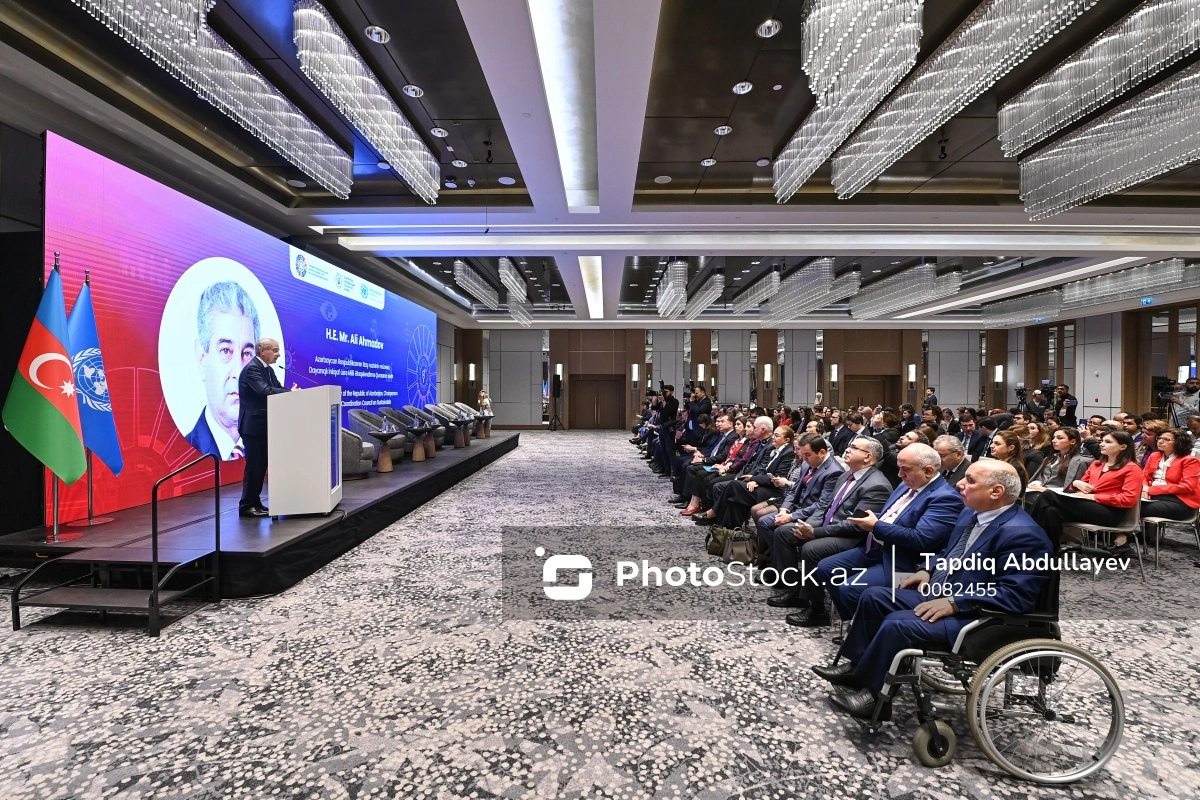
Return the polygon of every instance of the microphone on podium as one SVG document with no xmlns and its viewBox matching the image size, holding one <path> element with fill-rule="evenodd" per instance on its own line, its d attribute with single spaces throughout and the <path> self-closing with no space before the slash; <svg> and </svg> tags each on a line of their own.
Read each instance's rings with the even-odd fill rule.
<svg viewBox="0 0 1200 800">
<path fill-rule="evenodd" d="M 312 386 L 318 386 L 323 385 L 301 373 L 281 365 L 281 367 L 285 374 L 290 375 L 301 380 L 302 380 Z"/>
</svg>

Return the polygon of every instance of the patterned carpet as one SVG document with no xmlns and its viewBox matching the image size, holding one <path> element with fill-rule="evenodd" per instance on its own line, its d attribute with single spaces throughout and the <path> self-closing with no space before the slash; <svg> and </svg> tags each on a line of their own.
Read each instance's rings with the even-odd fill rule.
<svg viewBox="0 0 1200 800">
<path fill-rule="evenodd" d="M 48 619 L 0 639 L 0 796 L 8 800 L 67 798 L 474 798 L 507 797 L 789 798 L 1200 797 L 1200 638 L 1189 612 L 1197 607 L 1197 551 L 1184 530 L 1164 544 L 1162 567 L 1141 584 L 1136 575 L 1065 579 L 1065 602 L 1075 619 L 1064 624 L 1064 638 L 1095 653 L 1118 677 L 1127 699 L 1126 741 L 1101 775 L 1067 787 L 1037 787 L 1004 777 L 972 742 L 962 713 L 947 717 L 960 736 L 955 763 L 938 771 L 922 767 L 911 754 L 912 696 L 897 703 L 897 719 L 874 737 L 828 706 L 825 687 L 807 667 L 831 656 L 830 630 L 798 631 L 762 603 L 768 589 L 745 587 L 747 607 L 737 618 L 545 621 L 501 618 L 501 527 L 573 527 L 626 532 L 625 545 L 672 546 L 706 564 L 699 530 L 665 503 L 670 485 L 649 473 L 620 432 L 523 433 L 520 448 L 280 596 L 208 606 L 170 626 L 157 641 L 129 629 L 67 626 Z M 1122 619 L 1162 604 L 1184 612 L 1168 623 Z"/>
</svg>

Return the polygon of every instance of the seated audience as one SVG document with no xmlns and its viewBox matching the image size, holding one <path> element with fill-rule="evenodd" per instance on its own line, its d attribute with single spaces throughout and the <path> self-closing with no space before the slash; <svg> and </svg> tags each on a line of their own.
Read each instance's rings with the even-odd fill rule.
<svg viewBox="0 0 1200 800">
<path fill-rule="evenodd" d="M 1101 525 L 1117 525 L 1124 518 L 1124 512 L 1140 500 L 1143 481 L 1143 471 L 1133 460 L 1133 446 L 1131 437 L 1125 431 L 1111 431 L 1103 435 L 1100 446 L 1103 459 L 1094 461 L 1087 469 L 1083 477 L 1067 487 L 1065 493 L 1045 492 L 1031 510 L 1031 515 L 1054 541 L 1060 541 L 1063 527 L 1073 521 Z M 1112 552 L 1116 555 L 1132 554 L 1133 550 L 1125 534 L 1118 534 L 1113 543 Z"/>
<path fill-rule="evenodd" d="M 1158 437 L 1168 429 L 1169 425 L 1165 420 L 1157 419 L 1148 419 L 1143 415 L 1142 436 L 1140 441 L 1135 441 L 1135 457 L 1139 465 L 1145 469 L 1149 458 L 1153 453 L 1158 451 Z"/>
<path fill-rule="evenodd" d="M 750 436 L 751 431 L 747 430 L 745 417 L 737 417 L 733 424 L 733 438 L 724 460 L 715 460 L 719 453 L 713 453 L 714 463 L 697 463 L 688 466 L 677 498 L 686 496 L 688 499 L 685 510 L 689 512 L 683 516 L 690 516 L 701 510 L 703 499 L 703 481 L 712 475 L 722 475 L 729 471 L 740 467 L 749 456 L 748 449 L 751 445 Z"/>
<path fill-rule="evenodd" d="M 888 671 L 896 654 L 907 648 L 949 649 L 963 626 L 983 608 L 1015 614 L 1031 612 L 1049 574 L 1022 570 L 1020 556 L 1036 558 L 1054 553 L 1052 541 L 1018 505 L 1020 480 L 1012 466 L 1002 461 L 986 460 L 971 465 L 959 488 L 965 507 L 946 546 L 936 559 L 894 589 L 889 586 L 869 587 L 861 596 L 846 640 L 839 654 L 847 660 L 834 666 L 814 665 L 814 672 L 834 685 L 849 687 L 852 691 L 830 695 L 833 705 L 857 718 L 871 719 Z M 928 584 L 944 587 L 992 586 L 994 596 L 972 590 L 943 597 L 920 589 Z M 883 721 L 891 718 L 890 701 L 879 710 Z M 978 553 L 978 560 L 963 560 Z M 978 565 L 996 564 L 993 570 Z M 945 569 L 958 564 L 956 571 Z"/>
<path fill-rule="evenodd" d="M 736 428 L 728 413 L 721 413 L 717 416 L 711 436 L 700 447 L 694 450 L 686 463 L 680 466 L 673 480 L 673 488 L 675 492 L 674 502 L 681 503 L 690 508 L 691 486 L 694 477 L 692 467 L 701 468 L 721 463 L 726 459 L 743 431 L 739 432 Z M 690 516 L 690 512 L 683 515 Z"/>
<path fill-rule="evenodd" d="M 862 593 L 869 586 L 891 586 L 893 572 L 915 572 L 919 567 L 923 553 L 936 553 L 943 549 L 963 509 L 963 502 L 956 488 L 940 476 L 941 458 L 929 444 L 913 443 L 899 452 L 898 459 L 902 485 L 894 490 L 878 516 L 872 511 L 861 517 L 846 520 L 866 534 L 865 545 L 822 559 L 817 566 L 816 580 L 825 585 L 842 620 L 850 620 Z M 834 575 L 857 575 L 853 583 L 834 582 Z"/>
<path fill-rule="evenodd" d="M 1021 481 L 1021 495 L 1024 494 L 1029 475 L 1028 462 L 1022 450 L 1022 443 L 1020 437 L 1012 430 L 996 431 L 991 446 L 991 458 L 1006 462 L 1013 466 Z M 1041 461 L 1041 453 L 1037 451 L 1032 451 L 1036 458 L 1035 470 Z"/>
<path fill-rule="evenodd" d="M 841 476 L 828 505 L 819 505 L 807 519 L 779 527 L 776 532 L 775 560 L 772 564 L 781 576 L 801 574 L 806 567 L 812 570 L 821 559 L 857 547 L 866 537 L 847 519 L 856 511 L 880 511 L 893 490 L 876 465 L 883 455 L 883 446 L 874 438 L 858 437 L 848 446 L 844 458 L 848 471 Z M 787 623 L 803 627 L 827 626 L 831 619 L 825 608 L 823 587 L 793 580 L 783 584 L 783 590 L 769 603 L 774 606 L 805 608 L 805 611 L 787 615 Z"/>
<path fill-rule="evenodd" d="M 777 509 L 768 505 L 756 521 L 762 551 L 773 555 L 777 529 L 811 516 L 823 501 L 827 508 L 832 500 L 838 477 L 845 471 L 837 459 L 833 457 L 826 440 L 821 437 L 806 435 L 800 437 L 795 444 L 795 452 L 804 465 L 798 476 L 786 490 Z M 791 536 L 793 528 L 785 534 Z"/>
<path fill-rule="evenodd" d="M 863 424 L 863 417 L 855 411 L 847 414 L 835 410 L 831 412 L 830 419 L 831 427 L 828 440 L 832 454 L 840 457 Z"/>
<path fill-rule="evenodd" d="M 763 447 L 758 457 L 745 468 L 745 473 L 736 480 L 723 483 L 714 488 L 713 513 L 718 524 L 731 528 L 739 527 L 749 519 L 751 507 L 773 496 L 776 489 L 773 479 L 788 476 L 794 462 L 793 431 L 790 426 L 782 425 L 773 431 L 771 448 Z"/>
<path fill-rule="evenodd" d="M 1028 441 L 1027 449 L 1033 449 L 1039 451 L 1042 455 L 1042 460 L 1051 456 L 1054 451 L 1052 445 L 1050 432 L 1043 423 L 1030 422 L 1025 426 L 1028 433 Z"/>
<path fill-rule="evenodd" d="M 1031 475 L 1027 488 L 1027 492 L 1041 492 L 1047 489 L 1064 489 L 1083 477 L 1084 473 L 1093 460 L 1089 453 L 1083 449 L 1080 431 L 1074 428 L 1061 428 L 1051 437 L 1052 455 L 1044 460 Z M 1026 507 L 1032 506 L 1037 500 L 1037 495 L 1026 497 Z"/>
<path fill-rule="evenodd" d="M 964 477 L 970 463 L 962 443 L 956 436 L 944 434 L 935 439 L 933 443 L 934 448 L 941 458 L 941 476 L 952 486 L 957 486 L 958 482 Z"/>
<path fill-rule="evenodd" d="M 985 455 L 988 442 L 988 434 L 977 429 L 975 417 L 964 414 L 959 417 L 960 432 L 958 435 L 967 453 L 967 457 L 974 462 Z"/>
<path fill-rule="evenodd" d="M 1200 504 L 1200 461 L 1191 454 L 1193 443 L 1191 434 L 1179 428 L 1171 428 L 1160 434 L 1157 440 L 1157 451 L 1150 454 L 1144 473 L 1141 513 L 1142 517 L 1158 517 L 1181 521 L 1191 519 Z"/>
<path fill-rule="evenodd" d="M 716 498 L 715 491 L 720 484 L 748 474 L 746 471 L 758 465 L 758 458 L 764 448 L 770 451 L 773 434 L 773 425 L 771 417 L 761 414 L 755 419 L 746 445 L 739 450 L 737 456 L 726 464 L 716 465 L 711 472 L 707 471 L 696 475 L 696 479 L 693 483 L 693 493 L 700 498 L 700 504 L 706 513 L 702 515 L 697 512 L 692 515 L 693 521 L 703 525 L 715 524 L 716 520 L 713 504 Z"/>
</svg>

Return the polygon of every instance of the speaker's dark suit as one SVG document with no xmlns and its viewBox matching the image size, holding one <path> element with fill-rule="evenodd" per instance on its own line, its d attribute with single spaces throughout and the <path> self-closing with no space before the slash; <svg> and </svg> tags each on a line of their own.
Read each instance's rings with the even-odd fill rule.
<svg viewBox="0 0 1200 800">
<path fill-rule="evenodd" d="M 267 430 L 267 396 L 289 391 L 280 384 L 273 370 L 256 357 L 243 368 L 238 381 L 240 404 L 238 427 L 246 453 L 246 465 L 243 480 L 243 489 L 239 507 L 244 509 L 261 505 L 261 491 L 266 472 L 268 443 Z"/>
<path fill-rule="evenodd" d="M 932 623 L 919 619 L 912 609 L 930 598 L 916 589 L 896 589 L 894 602 L 891 587 L 871 587 L 864 591 L 854 613 L 854 620 L 841 652 L 855 667 L 854 675 L 878 694 L 893 659 L 900 650 L 913 647 L 947 649 L 953 644 L 963 626 L 983 608 L 1015 614 L 1026 613 L 1033 609 L 1048 575 L 1044 572 L 1023 570 L 1020 565 L 1024 555 L 1034 559 L 1053 554 L 1054 549 L 1047 534 L 1015 503 L 988 525 L 963 557 L 978 554 L 981 564 L 995 563 L 995 572 L 985 568 L 960 570 L 947 576 L 946 583 L 965 592 L 953 596 L 959 612 Z M 960 537 L 969 536 L 977 515 L 971 509 L 964 509 L 954 526 L 955 530 L 938 557 L 946 558 L 954 551 Z"/>
<path fill-rule="evenodd" d="M 963 503 L 960 494 L 938 474 L 891 522 L 877 522 L 872 533 L 872 550 L 867 552 L 864 545 L 820 560 L 817 569 L 817 580 L 825 584 L 842 619 L 850 619 L 863 591 L 870 586 L 890 586 L 893 565 L 896 572 L 915 572 L 923 564 L 922 553 L 938 553 L 944 547 L 963 509 Z M 879 516 L 884 516 L 890 508 L 908 493 L 909 486 L 902 484 L 891 495 Z M 867 569 L 852 583 L 835 583 L 830 579 L 835 575 L 855 575 L 855 569 Z"/>
</svg>

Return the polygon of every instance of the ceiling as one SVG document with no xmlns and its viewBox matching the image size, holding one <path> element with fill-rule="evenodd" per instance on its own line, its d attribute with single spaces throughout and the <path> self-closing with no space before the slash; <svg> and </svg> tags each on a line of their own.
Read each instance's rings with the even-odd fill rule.
<svg viewBox="0 0 1200 800">
<path fill-rule="evenodd" d="M 1200 168 L 1190 165 L 1044 221 L 1032 222 L 1020 203 L 1018 160 L 1002 156 L 997 136 L 997 108 L 1136 6 L 1136 0 L 1101 0 L 849 201 L 835 198 L 828 161 L 786 204 L 775 203 L 771 163 L 815 105 L 800 59 L 802 0 L 742 0 L 736 3 L 699 3 L 687 0 L 608 0 L 592 3 L 589 24 L 571 27 L 595 56 L 550 70 L 540 62 L 535 21 L 525 0 L 324 0 L 324 5 L 441 164 L 443 186 L 433 207 L 416 197 L 301 70 L 292 39 L 292 0 L 216 0 L 208 24 L 354 159 L 350 199 L 337 199 L 68 0 L 0 0 L 0 121 L 34 133 L 51 128 L 296 244 L 343 264 L 468 328 L 515 325 L 506 315 L 474 307 L 445 271 L 457 256 L 497 288 L 499 256 L 526 262 L 536 326 L 691 327 L 696 322 L 659 320 L 653 306 L 661 261 L 685 258 L 692 293 L 713 273 L 724 273 L 727 289 L 701 320 L 715 327 L 755 326 L 756 314 L 733 316 L 728 306 L 738 294 L 774 269 L 786 276 L 818 257 L 834 257 L 837 270 L 860 269 L 864 287 L 925 261 L 961 263 L 964 283 L 951 307 L 869 321 L 852 319 L 845 302 L 833 303 L 783 327 L 977 325 L 980 304 L 1058 285 L 1081 274 L 1099 274 L 1175 256 L 1200 259 Z M 595 113 L 595 150 L 580 157 L 596 167 L 597 201 L 584 212 L 568 199 L 552 108 L 560 86 L 573 87 Z M 925 0 L 919 64 L 979 5 L 973 0 Z M 775 38 L 758 38 L 754 27 L 769 17 L 783 23 Z M 392 39 L 379 45 L 363 33 L 368 24 L 386 28 Z M 1095 313 L 1137 305 L 1137 299 L 1096 305 Z M 1151 83 L 1200 60 L 1196 54 L 1158 75 Z M 419 99 L 400 91 L 410 83 L 425 90 Z M 1119 98 L 1076 124 L 1076 128 L 1125 99 Z M 731 92 L 741 80 L 754 84 L 746 95 Z"/>
</svg>

